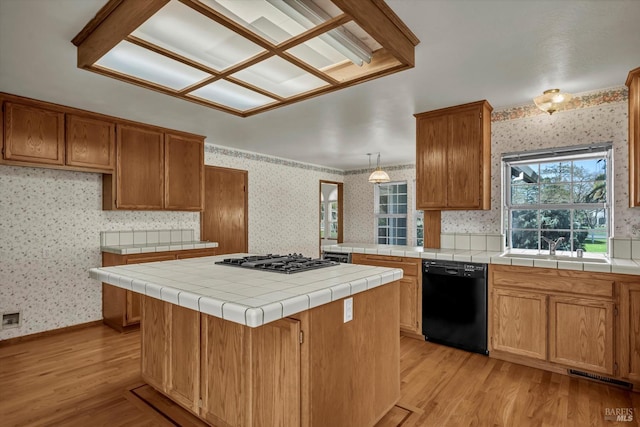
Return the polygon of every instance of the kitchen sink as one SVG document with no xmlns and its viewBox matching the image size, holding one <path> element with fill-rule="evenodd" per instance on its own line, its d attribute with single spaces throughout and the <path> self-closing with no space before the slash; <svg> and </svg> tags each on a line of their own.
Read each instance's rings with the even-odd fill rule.
<svg viewBox="0 0 640 427">
<path fill-rule="evenodd" d="M 519 253 L 505 253 L 499 256 L 509 258 L 520 258 L 538 260 L 560 261 L 583 262 L 605 264 L 610 264 L 610 262 L 607 258 L 603 257 L 586 257 L 579 258 L 575 256 L 561 255 L 535 254 Z"/>
</svg>

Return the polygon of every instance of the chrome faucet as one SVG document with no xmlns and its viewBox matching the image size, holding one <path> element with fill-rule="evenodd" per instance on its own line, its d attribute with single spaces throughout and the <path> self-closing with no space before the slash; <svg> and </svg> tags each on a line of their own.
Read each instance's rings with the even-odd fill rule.
<svg viewBox="0 0 640 427">
<path fill-rule="evenodd" d="M 556 255 L 556 248 L 559 243 L 564 240 L 564 237 L 560 237 L 555 241 L 551 239 L 541 236 L 541 238 L 549 244 L 549 255 L 552 256 Z"/>
</svg>

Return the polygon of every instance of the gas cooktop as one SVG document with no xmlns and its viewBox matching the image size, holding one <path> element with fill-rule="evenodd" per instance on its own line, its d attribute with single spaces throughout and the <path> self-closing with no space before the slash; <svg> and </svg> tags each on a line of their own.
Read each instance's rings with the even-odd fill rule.
<svg viewBox="0 0 640 427">
<path fill-rule="evenodd" d="M 263 271 L 269 271 L 287 274 L 295 273 L 339 265 L 339 263 L 334 261 L 322 259 L 313 259 L 296 253 L 287 255 L 276 255 L 272 254 L 255 256 L 250 256 L 239 258 L 227 258 L 214 264 L 232 266 Z"/>
</svg>

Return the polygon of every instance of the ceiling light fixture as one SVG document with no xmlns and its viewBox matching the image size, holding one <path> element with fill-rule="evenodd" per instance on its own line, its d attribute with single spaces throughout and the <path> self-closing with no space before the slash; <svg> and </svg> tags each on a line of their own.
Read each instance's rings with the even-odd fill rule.
<svg viewBox="0 0 640 427">
<path fill-rule="evenodd" d="M 386 172 L 381 169 L 380 164 L 380 151 L 377 154 L 377 166 L 375 170 L 371 174 L 369 177 L 369 183 L 385 183 L 390 181 L 390 177 Z M 366 153 L 369 157 L 369 167 L 371 167 L 371 157 L 372 153 Z"/>
<path fill-rule="evenodd" d="M 319 38 L 341 53 L 357 66 L 362 66 L 364 62 L 370 63 L 373 55 L 372 51 L 362 42 L 342 26 L 319 36 Z M 266 0 L 272 5 L 301 25 L 308 29 L 310 29 L 331 19 L 331 16 L 325 12 L 314 3 L 308 0 Z"/>
<path fill-rule="evenodd" d="M 559 89 L 550 89 L 543 92 L 543 94 L 539 96 L 534 98 L 534 102 L 539 109 L 550 114 L 550 115 L 557 111 L 565 104 L 572 99 L 572 95 L 568 93 L 561 93 Z"/>
</svg>

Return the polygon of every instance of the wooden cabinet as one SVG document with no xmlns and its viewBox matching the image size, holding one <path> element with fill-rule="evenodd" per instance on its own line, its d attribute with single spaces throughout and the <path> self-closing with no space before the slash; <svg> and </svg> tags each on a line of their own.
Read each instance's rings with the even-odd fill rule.
<svg viewBox="0 0 640 427">
<path fill-rule="evenodd" d="M 73 114 L 66 114 L 66 164 L 72 166 L 109 170 L 113 170 L 115 166 L 115 144 L 116 140 L 115 131 L 115 123 L 88 116 L 77 115 Z"/>
<path fill-rule="evenodd" d="M 627 380 L 640 383 L 640 277 L 633 280 L 627 280 L 619 282 L 619 307 L 617 345 L 619 369 L 621 377 Z"/>
<path fill-rule="evenodd" d="M 355 253 L 351 255 L 353 264 L 359 264 L 402 269 L 404 274 L 400 282 L 400 329 L 403 334 L 414 337 L 424 339 L 422 332 L 422 264 L 421 259 L 415 258 L 378 255 L 358 254 Z"/>
<path fill-rule="evenodd" d="M 492 337 L 493 349 L 536 359 L 545 360 L 547 353 L 546 340 L 547 330 L 547 296 L 537 293 L 496 288 L 493 295 L 492 330 Z"/>
<path fill-rule="evenodd" d="M 590 371 L 613 375 L 614 371 L 614 306 L 613 302 L 582 298 L 569 297 L 552 295 L 549 299 L 549 361 Z"/>
<path fill-rule="evenodd" d="M 103 283 L 102 288 L 102 298 L 103 322 L 109 326 L 121 332 L 138 328 L 141 318 L 141 294 Z M 130 264 L 134 264 L 163 261 L 208 256 L 212 256 L 216 254 L 215 248 L 209 249 L 200 249 L 164 252 L 139 254 L 121 255 L 105 252 L 102 253 L 102 267 Z"/>
<path fill-rule="evenodd" d="M 149 324 L 142 328 L 141 347 L 141 376 L 150 385 L 164 393 L 182 406 L 196 413 L 198 412 L 200 392 L 200 335 L 199 312 L 148 297 L 142 297 L 142 309 L 144 318 Z"/>
<path fill-rule="evenodd" d="M 115 175 L 103 175 L 103 209 L 160 210 L 203 210 L 204 172 L 204 140 L 175 134 L 165 133 L 161 129 L 130 125 L 117 125 L 117 162 Z"/>
<path fill-rule="evenodd" d="M 31 103 L 4 102 L 3 106 L 4 116 L 4 137 L 3 158 L 7 160 L 54 165 L 64 165 L 65 132 L 64 127 L 64 113 L 44 108 Z"/>
<path fill-rule="evenodd" d="M 416 144 L 416 209 L 428 210 L 490 209 L 491 154 L 491 114 L 492 108 L 486 100 L 453 107 L 416 114 L 417 137 Z"/>
<path fill-rule="evenodd" d="M 165 208 L 176 210 L 202 210 L 204 206 L 203 200 L 204 186 L 204 153 L 203 140 L 189 137 L 166 133 L 165 138 Z"/>
<path fill-rule="evenodd" d="M 625 335 L 616 331 L 616 291 L 621 275 L 565 270 L 491 265 L 489 277 L 490 301 L 490 356 L 502 359 L 563 373 L 568 369 L 617 376 L 616 365 L 616 333 L 621 337 Z"/>
<path fill-rule="evenodd" d="M 631 71 L 628 76 L 626 83 L 629 89 L 628 95 L 629 109 L 629 185 L 630 207 L 640 207 L 640 67 Z"/>
</svg>

